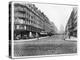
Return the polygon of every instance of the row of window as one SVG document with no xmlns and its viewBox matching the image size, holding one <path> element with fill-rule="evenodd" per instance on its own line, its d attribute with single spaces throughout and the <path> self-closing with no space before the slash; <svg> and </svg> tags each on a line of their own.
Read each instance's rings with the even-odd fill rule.
<svg viewBox="0 0 80 60">
<path fill-rule="evenodd" d="M 19 30 L 26 30 L 26 25 L 16 25 L 15 24 L 14 29 Z"/>
<path fill-rule="evenodd" d="M 42 24 L 41 24 L 36 21 L 31 20 L 27 19 L 25 20 L 17 18 L 15 18 L 15 22 L 14 20 L 15 24 L 25 24 L 34 26 L 41 27 L 42 27 Z"/>
<path fill-rule="evenodd" d="M 25 14 L 19 13 L 20 12 L 15 12 L 14 15 L 14 17 L 21 17 L 25 18 Z"/>
<path fill-rule="evenodd" d="M 19 6 L 18 7 L 14 7 L 14 11 L 24 11 L 24 8 L 23 8 Z"/>
</svg>

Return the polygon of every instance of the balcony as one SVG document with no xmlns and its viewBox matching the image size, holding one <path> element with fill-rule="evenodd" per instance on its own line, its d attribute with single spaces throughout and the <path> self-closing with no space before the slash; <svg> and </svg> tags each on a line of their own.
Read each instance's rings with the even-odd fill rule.
<svg viewBox="0 0 80 60">
<path fill-rule="evenodd" d="M 20 17 L 25 18 L 25 14 L 24 14 L 17 12 L 15 14 L 14 12 L 14 17 Z"/>
</svg>

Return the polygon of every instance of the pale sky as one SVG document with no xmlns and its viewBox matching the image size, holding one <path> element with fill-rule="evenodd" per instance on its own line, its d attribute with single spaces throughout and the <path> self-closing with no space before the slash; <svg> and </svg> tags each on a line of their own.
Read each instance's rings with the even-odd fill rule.
<svg viewBox="0 0 80 60">
<path fill-rule="evenodd" d="M 71 13 L 73 7 L 72 6 L 62 5 L 58 5 L 50 4 L 46 4 L 34 3 L 37 8 L 38 6 L 38 10 L 39 9 L 48 17 L 50 21 L 54 22 L 54 23 L 56 26 L 58 30 L 60 30 L 60 26 L 63 26 L 65 29 L 66 24 Z M 64 30 L 64 29 L 63 28 L 63 30 Z"/>
</svg>

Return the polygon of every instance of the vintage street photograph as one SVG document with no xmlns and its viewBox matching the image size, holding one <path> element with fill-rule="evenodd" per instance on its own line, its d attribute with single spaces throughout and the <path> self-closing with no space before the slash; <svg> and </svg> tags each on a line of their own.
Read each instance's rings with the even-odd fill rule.
<svg viewBox="0 0 80 60">
<path fill-rule="evenodd" d="M 76 54 L 77 52 L 77 16 L 78 10 L 77 12 L 78 8 L 77 5 L 60 4 L 52 3 L 47 3 L 31 2 L 10 2 L 9 5 L 9 32 L 10 36 L 9 34 L 10 41 L 9 43 L 10 47 L 9 45 L 10 56 L 19 57 L 38 56 L 54 55 L 65 54 L 65 55 L 68 54 Z"/>
</svg>

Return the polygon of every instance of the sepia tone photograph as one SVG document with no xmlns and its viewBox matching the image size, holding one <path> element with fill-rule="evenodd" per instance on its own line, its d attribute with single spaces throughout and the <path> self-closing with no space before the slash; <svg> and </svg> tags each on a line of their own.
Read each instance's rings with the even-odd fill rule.
<svg viewBox="0 0 80 60">
<path fill-rule="evenodd" d="M 78 19 L 77 15 L 78 11 L 78 7 L 77 5 L 67 4 L 48 3 L 31 2 L 9 2 L 9 56 L 13 58 L 16 57 L 16 58 L 20 57 L 18 58 L 25 57 L 44 56 L 48 55 L 47 56 L 51 55 L 49 56 L 57 55 L 66 54 L 64 55 L 71 54 L 77 54 L 77 19 Z"/>
</svg>

